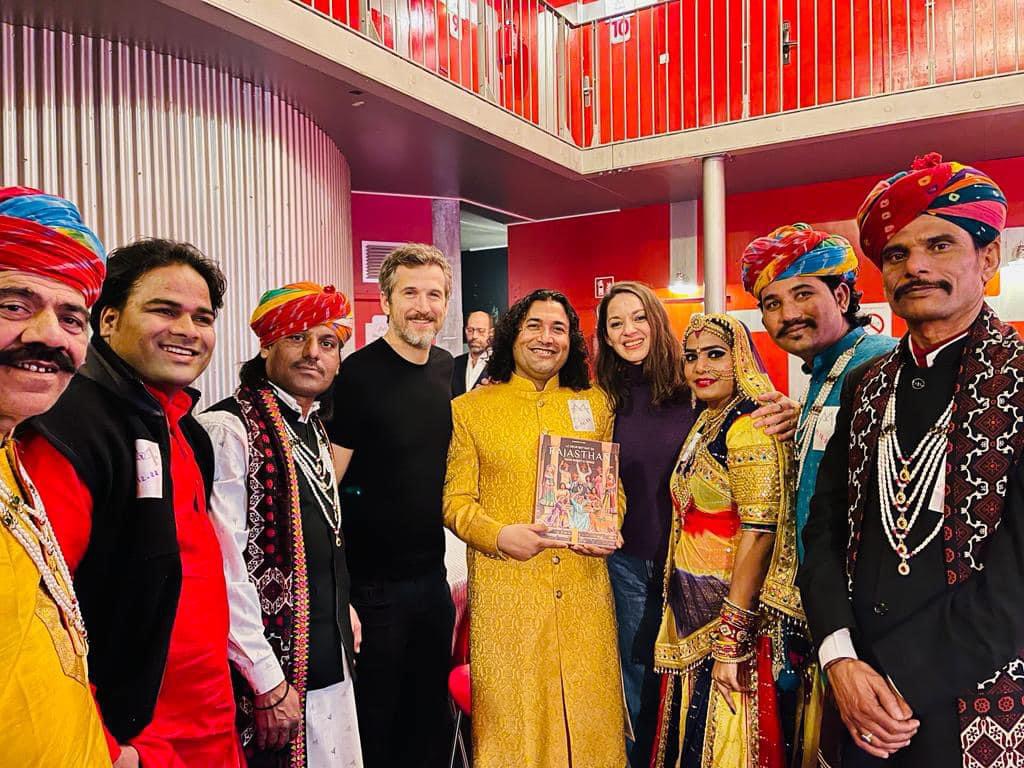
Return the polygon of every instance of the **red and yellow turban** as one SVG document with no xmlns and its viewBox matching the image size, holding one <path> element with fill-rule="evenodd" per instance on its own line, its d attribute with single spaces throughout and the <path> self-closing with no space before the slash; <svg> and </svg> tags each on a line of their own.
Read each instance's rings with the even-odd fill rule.
<svg viewBox="0 0 1024 768">
<path fill-rule="evenodd" d="M 970 233 L 978 244 L 986 245 L 998 238 L 1006 220 L 1007 202 L 1003 192 L 993 180 L 978 170 L 955 162 L 943 162 L 939 153 L 931 153 L 915 160 L 910 170 L 901 172 L 878 183 L 863 202 L 857 215 L 862 249 L 867 257 L 881 267 L 881 253 L 892 237 L 920 215 L 932 215 L 953 223 Z"/>
<path fill-rule="evenodd" d="M 741 258 L 742 282 L 747 292 L 759 299 L 763 289 L 773 281 L 802 276 L 838 276 L 846 280 L 855 280 L 858 270 L 858 259 L 851 243 L 843 237 L 815 230 L 805 223 L 797 223 L 778 228 L 766 236 L 753 240 L 745 249 Z"/>
<path fill-rule="evenodd" d="M 250 319 L 250 326 L 259 338 L 262 347 L 266 347 L 283 337 L 296 333 L 301 333 L 321 325 L 331 325 L 343 345 L 350 337 L 352 332 L 351 308 L 347 297 L 330 285 L 324 286 L 311 282 L 297 282 L 264 292 Z"/>
<path fill-rule="evenodd" d="M 83 223 L 78 208 L 68 200 L 25 187 L 0 187 L 0 271 L 23 271 L 59 281 L 82 293 L 87 306 L 91 306 L 99 296 L 105 273 L 105 251 L 97 236 Z"/>
</svg>

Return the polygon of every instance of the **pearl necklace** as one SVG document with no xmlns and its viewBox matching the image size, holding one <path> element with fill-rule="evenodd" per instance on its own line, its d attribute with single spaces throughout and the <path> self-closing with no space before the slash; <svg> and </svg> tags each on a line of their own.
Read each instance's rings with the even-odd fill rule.
<svg viewBox="0 0 1024 768">
<path fill-rule="evenodd" d="M 333 534 L 335 546 L 342 546 L 341 525 L 341 508 L 337 485 L 334 479 L 333 464 L 329 444 L 325 444 L 319 430 L 314 429 L 317 439 L 317 449 L 316 453 L 303 441 L 299 438 L 288 422 L 284 420 L 286 431 L 292 447 L 292 455 L 296 465 L 308 482 L 322 514 Z"/>
<path fill-rule="evenodd" d="M 76 654 L 84 658 L 88 652 L 87 634 L 79 603 L 73 591 L 71 575 L 37 491 L 29 478 L 23 474 L 21 478 L 32 504 L 25 502 L 18 493 L 12 491 L 6 483 L 0 482 L 0 520 L 22 546 L 36 567 L 49 594 L 59 608 Z M 14 470 L 13 462 L 10 468 L 13 474 Z"/>
<path fill-rule="evenodd" d="M 860 336 L 851 347 L 840 355 L 827 375 L 810 409 L 802 419 L 798 426 L 795 440 L 798 447 L 798 481 L 811 448 L 819 419 L 825 403 L 854 355 L 857 347 L 867 336 Z"/>
<path fill-rule="evenodd" d="M 946 432 L 951 420 L 953 403 L 952 398 L 936 422 L 926 433 L 910 456 L 905 456 L 898 440 L 895 415 L 896 393 L 903 367 L 897 371 L 892 393 L 889 398 L 883 415 L 877 463 L 879 482 L 879 497 L 883 529 L 890 546 L 900 559 L 897 572 L 906 577 L 910 572 L 909 561 L 931 543 L 942 529 L 944 518 L 940 515 L 935 527 L 917 547 L 909 551 L 906 541 L 915 524 L 924 505 L 927 492 L 933 489 L 942 468 L 947 439 Z"/>
</svg>

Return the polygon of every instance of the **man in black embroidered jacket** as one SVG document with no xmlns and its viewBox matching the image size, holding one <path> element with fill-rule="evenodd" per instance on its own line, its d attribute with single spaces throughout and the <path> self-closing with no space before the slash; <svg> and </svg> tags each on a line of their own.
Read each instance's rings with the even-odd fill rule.
<svg viewBox="0 0 1024 768">
<path fill-rule="evenodd" d="M 305 282 L 265 292 L 249 323 L 260 340 L 260 352 L 242 366 L 238 391 L 199 416 L 215 447 L 216 472 L 211 512 L 223 554 L 231 615 L 229 654 L 234 665 L 239 730 L 250 768 L 360 768 L 362 760 L 352 681 L 359 623 L 349 606 L 349 579 L 341 530 L 341 514 L 329 440 L 321 419 L 331 416 L 330 389 L 339 369 L 341 347 L 351 334 L 349 302 L 332 287 Z"/>
<path fill-rule="evenodd" d="M 1007 204 L 997 185 L 978 170 L 931 155 L 916 162 L 912 170 L 879 183 L 860 210 L 861 246 L 882 271 L 887 300 L 910 329 L 895 351 L 851 371 L 843 389 L 836 428 L 822 461 L 804 537 L 806 557 L 798 578 L 811 631 L 848 735 L 842 747 L 842 766 L 906 766 L 940 768 L 1018 764 L 1024 745 L 1024 663 L 1017 654 L 1024 645 L 1024 607 L 1018 593 L 1024 578 L 1024 449 L 1024 341 L 984 303 L 985 287 L 1000 265 L 999 239 Z"/>
</svg>

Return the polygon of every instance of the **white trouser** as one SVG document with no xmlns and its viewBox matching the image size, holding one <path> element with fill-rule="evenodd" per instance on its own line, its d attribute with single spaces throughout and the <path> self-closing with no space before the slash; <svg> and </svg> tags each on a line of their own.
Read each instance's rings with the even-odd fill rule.
<svg viewBox="0 0 1024 768">
<path fill-rule="evenodd" d="M 308 768 L 362 768 L 363 764 L 352 680 L 350 673 L 343 681 L 322 689 L 306 692 L 306 747 Z"/>
</svg>

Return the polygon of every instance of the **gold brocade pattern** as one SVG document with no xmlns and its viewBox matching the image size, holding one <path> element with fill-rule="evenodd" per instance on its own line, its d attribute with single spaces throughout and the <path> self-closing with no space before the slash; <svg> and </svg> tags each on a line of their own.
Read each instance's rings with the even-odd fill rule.
<svg viewBox="0 0 1024 768">
<path fill-rule="evenodd" d="M 69 639 L 67 630 L 61 619 L 60 612 L 53 600 L 40 589 L 35 609 L 35 614 L 47 630 L 51 638 L 59 661 L 64 674 L 85 686 L 88 684 L 84 659 L 76 653 Z"/>
<path fill-rule="evenodd" d="M 790 452 L 787 447 L 755 427 L 749 415 L 741 415 L 732 420 L 725 438 L 727 462 L 725 467 L 709 450 L 728 415 L 704 410 L 691 431 L 691 436 L 701 433 L 700 441 L 689 447 L 694 454 L 687 470 L 674 472 L 670 489 L 677 510 L 691 510 L 715 525 L 733 525 L 735 533 L 728 538 L 707 530 L 695 535 L 683 529 L 683 515 L 674 515 L 669 548 L 671 561 L 666 570 L 666 579 L 670 578 L 672 569 L 679 569 L 699 577 L 714 577 L 729 585 L 735 554 L 744 523 L 770 530 L 789 517 L 784 511 L 790 496 L 779 479 L 788 464 Z M 655 651 L 655 663 L 659 671 L 686 671 L 709 656 L 711 636 L 718 622 L 717 616 L 699 630 L 686 636 L 679 636 L 671 609 L 666 603 Z"/>
<path fill-rule="evenodd" d="M 753 422 L 750 413 L 757 408 L 756 397 L 774 390 L 759 366 L 745 327 L 728 315 L 695 317 L 687 333 L 708 331 L 724 340 L 732 352 L 735 398 L 718 409 L 701 412 L 681 452 L 670 486 L 675 511 L 665 571 L 665 605 L 655 649 L 655 669 L 670 676 L 667 699 L 663 697 L 655 766 L 665 766 L 668 754 L 678 755 L 694 722 L 702 724 L 702 768 L 756 768 L 760 763 L 758 696 L 732 694 L 738 713 L 733 716 L 719 694 L 702 690 L 699 696 L 706 701 L 706 716 L 688 721 L 697 685 L 706 686 L 712 641 L 719 625 L 718 610 L 731 582 L 736 552 L 745 527 L 775 533 L 773 551 L 761 596 L 764 617 L 759 632 L 774 641 L 763 647 L 781 655 L 783 647 L 783 627 L 803 620 L 795 579 L 797 566 L 793 494 L 792 446 L 765 435 Z M 753 689 L 757 690 L 757 659 L 747 663 Z M 664 742 L 671 725 L 677 725 L 676 742 Z M 671 690 L 679 689 L 678 707 Z M 781 665 L 773 664 L 776 675 Z M 810 760 L 817 751 L 815 742 Z"/>
<path fill-rule="evenodd" d="M 0 764 L 15 766 L 74 766 L 78 768 L 110 768 L 109 754 L 93 698 L 87 684 L 86 660 L 77 654 L 55 603 L 43 587 L 39 571 L 20 542 L 13 536 L 6 525 L 0 525 L 0 671 L 0 720 L 4 725 L 3 745 L 0 749 Z M 0 452 L 0 482 L 17 494 L 21 494 L 12 469 L 13 445 L 9 443 Z"/>
<path fill-rule="evenodd" d="M 444 497 L 445 523 L 468 544 L 474 763 L 478 768 L 554 768 L 621 768 L 624 764 L 624 718 L 612 596 L 605 561 L 551 548 L 524 563 L 502 558 L 495 547 L 498 533 L 505 524 L 532 522 L 539 436 L 544 433 L 609 441 L 613 419 L 604 396 L 597 388 L 578 392 L 557 387 L 557 377 L 542 391 L 515 375 L 511 382 L 477 389 L 453 401 L 453 432 Z M 569 400 L 586 400 L 593 416 L 593 430 L 575 431 L 569 410 Z"/>
</svg>

